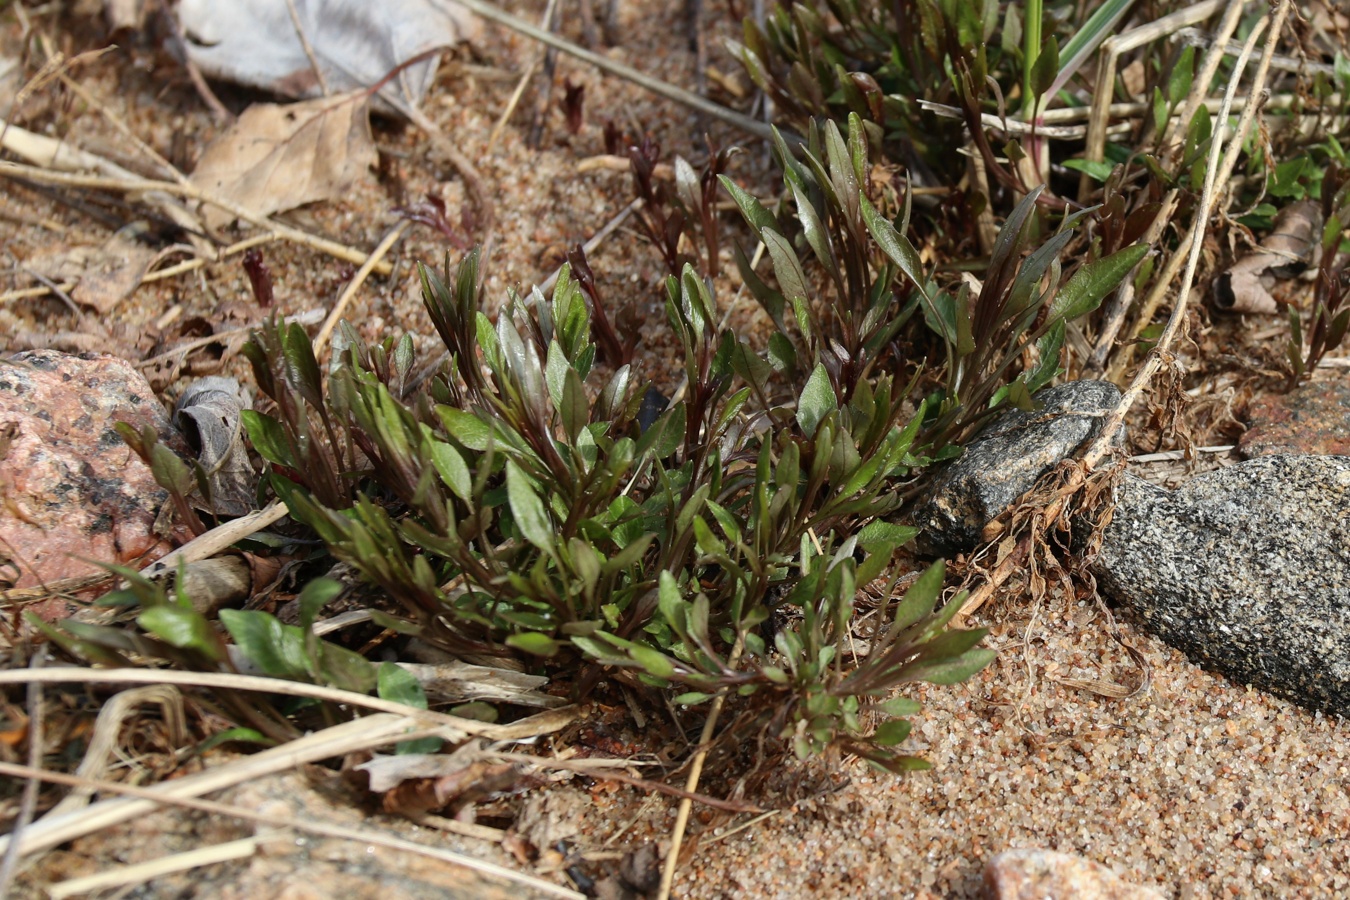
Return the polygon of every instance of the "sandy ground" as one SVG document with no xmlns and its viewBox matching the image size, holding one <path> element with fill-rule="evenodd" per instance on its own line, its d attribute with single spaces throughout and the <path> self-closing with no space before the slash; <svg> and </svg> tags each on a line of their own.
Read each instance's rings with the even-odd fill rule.
<svg viewBox="0 0 1350 900">
<path fill-rule="evenodd" d="M 722 839 L 749 818 L 695 820 L 706 833 L 677 881 L 678 894 L 691 897 L 965 897 L 977 894 L 982 861 L 1004 848 L 1039 846 L 1080 853 L 1174 897 L 1350 896 L 1350 744 L 1344 723 L 1211 676 L 1124 620 L 1119 631 L 1149 662 L 1150 687 L 1119 701 L 1063 679 L 1137 685 L 1143 675 L 1114 641 L 1098 606 L 1052 599 L 1034 610 L 1006 600 L 987 606 L 975 623 L 993 626 L 990 644 L 1002 650 L 997 663 L 963 686 L 917 690 L 926 705 L 909 746 L 933 762 L 934 770 L 901 778 L 877 775 L 855 761 L 832 759 L 788 765 L 769 779 L 756 802 L 783 810 Z M 572 136 L 556 108 L 547 116 L 542 147 L 527 148 L 529 102 L 487 156 L 486 139 L 525 65 L 540 52 L 532 43 L 489 27 L 475 55 L 445 66 L 427 111 L 478 164 L 497 197 L 498 229 L 487 281 L 487 296 L 501 299 L 510 285 L 524 290 L 554 270 L 566 246 L 585 240 L 628 202 L 630 190 L 625 172 L 576 173 L 579 160 L 603 151 L 602 121 L 651 130 L 667 149 L 702 160 L 692 136 L 709 129 L 724 145 L 740 137 L 631 87 L 564 60 L 557 67 L 555 101 L 566 78 L 586 85 L 586 126 Z M 179 319 L 231 315 L 242 321 L 258 320 L 242 269 L 223 265 L 204 274 L 144 287 L 105 320 L 73 316 L 52 299 L 0 305 L 0 345 L 20 346 L 18 336 L 82 330 L 134 360 L 177 334 L 154 324 L 177 306 Z M 445 165 L 428 160 L 418 132 L 384 124 L 376 134 L 404 184 L 401 192 L 370 179 L 341 201 L 294 213 L 291 220 L 355 245 L 372 247 L 393 222 L 396 202 L 441 190 L 453 212 L 463 199 L 462 186 Z M 668 837 L 675 805 L 624 788 L 613 791 L 560 787 L 528 799 L 524 817 L 541 839 L 570 837 L 577 849 L 621 849 Z M 197 151 L 215 130 L 186 84 L 148 75 L 116 57 L 87 67 L 88 87 L 119 102 L 130 125 L 166 153 L 179 134 Z M 661 263 L 633 232 L 624 228 L 590 258 L 604 292 L 637 298 L 646 311 L 644 356 L 650 377 L 668 386 L 677 379 L 660 309 Z M 410 329 L 423 349 L 434 346 L 417 294 L 413 260 L 439 261 L 447 248 L 431 231 L 420 228 L 399 247 L 396 275 L 365 288 L 351 316 L 368 338 Z M 607 53 L 684 86 L 693 85 L 694 65 L 677 4 L 621 3 L 621 44 Z M 0 240 L 19 261 L 55 244 L 101 243 L 107 232 L 89 219 L 32 190 L 4 183 Z M 306 251 L 274 245 L 266 251 L 283 312 L 330 304 L 346 279 L 339 265 Z M 114 155 L 117 136 L 86 111 L 69 131 L 89 148 Z M 732 174 L 767 189 L 762 150 L 748 140 Z M 537 20 L 542 4 L 510 3 L 513 12 Z M 707 12 L 721 34 L 730 30 L 721 6 Z M 736 69 L 714 46 L 712 60 L 725 73 Z M 236 359 L 224 371 L 241 376 L 247 369 Z M 750 310 L 732 321 L 750 328 Z"/>
</svg>

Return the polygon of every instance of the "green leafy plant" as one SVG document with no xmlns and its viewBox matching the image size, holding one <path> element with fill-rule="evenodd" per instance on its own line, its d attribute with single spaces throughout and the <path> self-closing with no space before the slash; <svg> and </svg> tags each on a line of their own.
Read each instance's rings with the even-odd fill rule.
<svg viewBox="0 0 1350 900">
<path fill-rule="evenodd" d="M 981 291 L 939 285 L 907 237 L 909 202 L 871 178 L 865 126 L 855 114 L 846 135 L 832 123 L 810 128 L 799 152 L 776 140 L 791 215 L 776 216 L 733 181 L 720 179 L 770 258 L 772 279 L 758 276 L 742 248 L 735 251 L 744 280 L 776 326 L 763 349 L 719 327 L 711 287 L 688 260 L 666 283 L 665 313 L 683 351 L 684 394 L 647 425 L 637 420 L 648 386 L 622 352 L 600 349 L 604 313 L 592 274 L 565 265 L 551 294 L 512 295 L 494 323 L 478 306 L 478 254 L 441 276 L 422 267 L 423 302 L 450 357 L 421 390 L 404 397 L 417 360 L 409 337 L 368 346 L 345 323 L 326 373 L 299 326 L 270 322 L 246 351 L 270 408 L 243 417 L 250 441 L 267 465 L 267 484 L 331 555 L 396 604 L 396 612 L 371 611 L 377 623 L 473 658 L 522 656 L 590 691 L 604 673 L 636 687 L 673 690 L 688 705 L 731 691 L 759 713 L 750 717 L 806 755 L 835 744 L 893 772 L 921 764 L 898 751 L 915 705 L 892 692 L 910 681 L 950 683 L 970 676 L 993 657 L 976 646 L 984 632 L 949 628 L 964 596 L 942 598 L 943 565 L 935 564 L 894 604 L 882 599 L 866 656 L 855 656 L 850 635 L 861 588 L 889 599 L 897 583 L 891 559 L 918 531 L 895 521 L 924 466 L 959 453 L 957 442 L 1007 403 L 1023 404 L 1056 374 L 1065 323 L 1090 311 L 1144 252 L 1138 245 L 1093 258 L 1063 279 L 1060 262 L 1074 219 L 1032 250 L 1033 193 L 1006 222 Z M 240 654 L 267 674 L 364 690 L 399 685 L 352 651 L 316 639 L 310 626 L 337 586 L 320 578 L 301 591 L 297 625 L 251 609 L 220 614 Z M 142 628 L 173 645 L 162 599 L 141 594 Z M 202 644 L 193 666 L 229 666 L 216 644 Z M 160 464 L 162 477 L 186 484 L 184 472 Z M 1032 347 L 1039 356 L 1030 368 L 1018 363 Z M 142 438 L 136 447 L 153 458 L 157 447 Z M 711 209 L 705 178 L 697 199 Z"/>
</svg>

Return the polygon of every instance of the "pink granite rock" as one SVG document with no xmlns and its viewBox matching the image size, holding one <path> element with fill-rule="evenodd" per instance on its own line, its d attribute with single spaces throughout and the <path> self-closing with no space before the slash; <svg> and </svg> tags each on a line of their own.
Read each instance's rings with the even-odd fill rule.
<svg viewBox="0 0 1350 900">
<path fill-rule="evenodd" d="M 1252 405 L 1249 414 L 1250 427 L 1238 443 L 1239 451 L 1247 458 L 1280 454 L 1350 455 L 1350 379 L 1337 371 L 1333 377 L 1303 385 L 1287 394 L 1273 395 Z"/>
<path fill-rule="evenodd" d="M 984 872 L 985 896 L 991 900 L 1163 900 L 1162 894 L 1153 888 L 1130 884 L 1113 873 L 1108 867 L 1080 856 L 1043 849 L 1018 849 L 998 854 L 988 860 Z"/>
<path fill-rule="evenodd" d="M 182 444 L 145 378 L 123 359 L 99 354 L 70 355 L 52 351 L 30 351 L 0 361 L 0 545 L 0 561 L 9 556 L 11 563 L 0 569 L 0 582 L 15 582 L 21 588 L 99 571 L 94 561 L 124 563 L 158 558 L 171 548 L 152 528 L 166 495 L 153 481 L 149 468 L 124 444 L 113 428 L 119 420 L 140 429 L 148 425 L 176 449 Z"/>
</svg>

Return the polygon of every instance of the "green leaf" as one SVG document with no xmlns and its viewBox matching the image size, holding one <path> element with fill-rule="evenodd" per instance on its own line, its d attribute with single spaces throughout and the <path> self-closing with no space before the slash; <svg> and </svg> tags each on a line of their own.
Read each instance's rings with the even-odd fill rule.
<svg viewBox="0 0 1350 900">
<path fill-rule="evenodd" d="M 1039 360 L 1035 368 L 1024 375 L 1027 392 L 1033 394 L 1049 383 L 1060 372 L 1059 363 L 1065 332 L 1064 319 L 1057 319 L 1046 334 L 1037 341 Z"/>
<path fill-rule="evenodd" d="M 1104 258 L 1085 264 L 1079 268 L 1057 294 L 1048 313 L 1048 321 L 1075 319 L 1097 308 L 1103 298 L 1119 284 L 1128 273 L 1150 250 L 1149 245 L 1140 243 L 1120 250 Z"/>
<path fill-rule="evenodd" d="M 557 654 L 562 645 L 556 640 L 544 634 L 537 632 L 521 632 L 507 637 L 505 641 L 507 645 L 534 655 L 545 657 L 551 657 Z"/>
<path fill-rule="evenodd" d="M 377 671 L 377 691 L 380 698 L 420 709 L 428 709 L 427 699 L 420 683 L 412 674 L 402 667 L 392 662 L 382 662 Z"/>
<path fill-rule="evenodd" d="M 858 545 L 864 547 L 878 543 L 892 544 L 897 547 L 907 543 L 919 534 L 921 529 L 911 526 L 897 524 L 878 519 L 870 523 L 858 532 Z"/>
<path fill-rule="evenodd" d="M 506 466 L 506 484 L 509 505 L 514 519 L 523 536 L 532 544 L 548 554 L 553 552 L 555 531 L 544 505 L 526 475 L 514 461 L 508 460 Z"/>
<path fill-rule="evenodd" d="M 241 413 L 241 419 L 252 445 L 263 458 L 274 464 L 294 469 L 297 467 L 290 451 L 282 425 L 277 420 L 252 410 L 244 409 Z"/>
<path fill-rule="evenodd" d="M 864 195 L 860 193 L 860 205 L 867 228 L 885 255 L 895 263 L 920 292 L 926 293 L 926 278 L 922 270 L 922 264 L 917 251 L 907 237 L 896 230 L 892 224 L 874 208 Z"/>
<path fill-rule="evenodd" d="M 299 323 L 291 322 L 282 333 L 282 350 L 287 381 L 312 407 L 320 408 L 322 401 L 320 373 L 309 337 Z"/>
<path fill-rule="evenodd" d="M 912 723 L 905 719 L 892 719 L 878 726 L 871 739 L 874 744 L 884 747 L 894 746 L 904 741 L 910 734 L 912 727 Z"/>
<path fill-rule="evenodd" d="M 806 279 L 797 256 L 788 240 L 775 232 L 766 231 L 763 238 L 773 264 L 774 271 L 783 294 L 789 301 L 795 303 L 809 297 Z"/>
<path fill-rule="evenodd" d="M 892 630 L 897 631 L 917 622 L 931 613 L 942 590 L 946 562 L 938 560 L 922 573 L 918 579 L 909 587 L 893 614 Z"/>
<path fill-rule="evenodd" d="M 472 499 L 472 476 L 463 458 L 453 446 L 441 441 L 429 440 L 426 445 L 428 456 L 441 479 L 454 495 L 467 502 Z"/>
<path fill-rule="evenodd" d="M 1160 134 L 1165 130 L 1170 112 L 1166 99 L 1160 87 L 1155 86 L 1152 101 L 1152 108 L 1155 131 Z"/>
<path fill-rule="evenodd" d="M 438 405 L 436 410 L 447 432 L 467 449 L 478 452 L 486 451 L 491 440 L 491 427 L 485 419 L 471 412 L 445 405 Z"/>
<path fill-rule="evenodd" d="M 735 201 L 747 223 L 753 228 L 758 236 L 762 239 L 766 231 L 779 232 L 780 228 L 774 216 L 754 197 L 725 175 L 719 175 L 718 179 Z"/>
<path fill-rule="evenodd" d="M 656 650 L 640 645 L 634 645 L 629 648 L 630 656 L 651 675 L 663 679 L 669 679 L 677 672 L 672 660 L 664 654 Z"/>
<path fill-rule="evenodd" d="M 915 715 L 922 711 L 922 703 L 906 697 L 897 697 L 878 705 L 879 711 L 894 717 L 905 717 Z"/>
<path fill-rule="evenodd" d="M 221 642 L 208 620 L 195 610 L 172 604 L 166 604 L 147 609 L 137 617 L 137 623 L 147 632 L 175 647 L 199 652 L 216 661 L 223 657 Z"/>
<path fill-rule="evenodd" d="M 195 754 L 204 754 L 217 747 L 229 742 L 251 743 L 266 747 L 275 746 L 276 741 L 266 737 L 254 728 L 236 727 L 219 732 L 198 744 L 194 749 Z"/>
<path fill-rule="evenodd" d="M 997 652 L 991 649 L 972 649 L 953 660 L 918 667 L 909 675 L 912 680 L 923 681 L 934 684 L 947 685 L 957 684 L 966 680 L 985 667 L 997 657 Z"/>
<path fill-rule="evenodd" d="M 1109 161 L 1095 161 L 1083 159 L 1070 159 L 1063 162 L 1065 168 L 1083 172 L 1096 181 L 1103 183 L 1108 179 L 1116 165 Z"/>
<path fill-rule="evenodd" d="M 683 637 L 686 630 L 686 604 L 681 595 L 678 584 L 672 573 L 667 570 L 661 570 L 658 581 L 658 608 L 665 620 L 675 632 Z"/>
<path fill-rule="evenodd" d="M 483 722 L 491 724 L 498 721 L 499 715 L 495 707 L 479 700 L 455 706 L 450 709 L 450 714 L 460 718 Z"/>
<path fill-rule="evenodd" d="M 266 674 L 276 677 L 292 679 L 306 679 L 310 668 L 302 633 L 298 628 L 285 626 L 274 617 L 264 612 L 225 609 L 219 612 L 219 618 L 242 653 Z"/>
<path fill-rule="evenodd" d="M 548 344 L 544 374 L 549 396 L 555 408 L 559 408 L 562 404 L 565 374 L 569 371 L 573 371 L 571 366 L 558 342 L 554 341 Z"/>
<path fill-rule="evenodd" d="M 1181 103 L 1190 92 L 1193 83 L 1194 73 L 1194 47 L 1187 46 L 1182 52 L 1177 62 L 1169 76 L 1167 88 L 1167 98 L 1170 105 L 1175 106 Z"/>
<path fill-rule="evenodd" d="M 827 415 L 838 408 L 838 401 L 823 363 L 817 363 L 798 400 L 796 418 L 804 433 L 809 437 L 814 436 L 820 421 Z"/>
<path fill-rule="evenodd" d="M 321 577 L 313 580 L 304 586 L 297 598 L 299 627 L 307 631 L 313 623 L 319 611 L 339 596 L 345 588 L 342 583 L 333 578 Z"/>
<path fill-rule="evenodd" d="M 579 373 L 569 366 L 564 377 L 561 402 L 558 406 L 565 432 L 570 440 L 575 443 L 583 428 L 588 424 L 590 413 L 589 404 L 583 381 Z"/>
<path fill-rule="evenodd" d="M 1035 61 L 1030 74 L 1030 84 L 1033 95 L 1038 98 L 1043 97 L 1054 82 L 1059 71 L 1059 51 L 1057 42 L 1053 35 L 1048 35 L 1045 40 Z"/>
</svg>

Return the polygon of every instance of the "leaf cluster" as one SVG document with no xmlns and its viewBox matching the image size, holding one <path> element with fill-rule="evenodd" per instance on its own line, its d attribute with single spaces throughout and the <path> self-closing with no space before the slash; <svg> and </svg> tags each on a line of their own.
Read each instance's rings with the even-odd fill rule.
<svg viewBox="0 0 1350 900">
<path fill-rule="evenodd" d="M 921 764 L 899 752 L 915 704 L 891 695 L 899 684 L 960 681 L 988 663 L 993 653 L 976 647 L 984 632 L 949 627 L 963 597 L 943 597 L 943 565 L 935 563 L 896 603 L 883 602 L 865 656 L 854 652 L 854 609 L 864 585 L 883 599 L 895 593 L 894 555 L 917 531 L 895 521 L 923 467 L 959 452 L 955 440 L 1007 402 L 1023 403 L 1055 374 L 1065 323 L 1093 308 L 1142 251 L 1136 247 L 1087 263 L 1063 279 L 1060 260 L 1072 223 L 1033 251 L 1029 197 L 1006 224 L 985 287 L 977 294 L 939 286 L 907 236 L 910 204 L 871 179 L 865 126 L 852 115 L 846 135 L 832 123 L 808 129 L 804 148 L 775 141 L 787 200 L 778 216 L 711 164 L 700 180 L 685 173 L 682 203 L 713 209 L 712 183 L 726 190 L 767 252 L 773 273 L 760 277 L 742 247 L 734 251 L 744 280 L 776 327 L 763 348 L 719 326 L 712 285 L 687 258 L 665 284 L 665 316 L 682 349 L 684 394 L 651 416 L 649 387 L 614 331 L 583 256 L 563 268 L 550 296 L 512 294 L 494 322 L 480 307 L 477 252 L 440 274 L 421 267 L 423 301 L 448 358 L 420 390 L 409 390 L 418 361 L 410 336 L 368 345 L 344 322 L 325 371 L 300 326 L 271 321 L 245 351 L 271 408 L 243 416 L 250 444 L 266 464 L 265 486 L 320 540 L 326 553 L 396 604 L 396 613 L 372 611 L 375 623 L 477 659 L 520 655 L 587 692 L 605 674 L 638 688 L 673 690 L 688 705 L 731 691 L 757 711 L 754 720 L 805 755 L 835 744 L 894 772 Z M 230 648 L 202 615 L 138 582 L 128 600 L 140 605 L 137 653 L 203 669 L 247 664 L 272 675 L 365 690 L 387 681 L 359 654 L 316 638 L 310 625 L 339 586 L 320 578 L 301 591 L 296 625 L 256 610 L 222 612 Z M 185 506 L 192 491 L 191 470 L 146 435 L 127 435 Z M 133 638 L 100 634 L 89 646 L 113 647 Z M 1018 360 L 1034 346 L 1039 362 L 1019 372 Z"/>
</svg>

